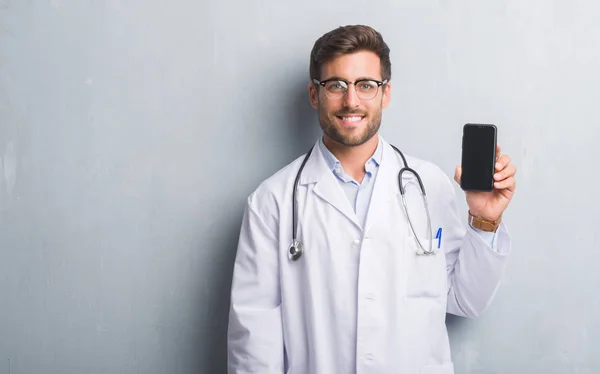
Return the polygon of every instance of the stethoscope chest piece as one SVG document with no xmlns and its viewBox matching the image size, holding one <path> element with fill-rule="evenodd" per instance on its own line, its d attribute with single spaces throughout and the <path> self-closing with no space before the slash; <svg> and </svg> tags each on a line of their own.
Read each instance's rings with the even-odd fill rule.
<svg viewBox="0 0 600 374">
<path fill-rule="evenodd" d="M 290 247 L 288 252 L 289 258 L 293 261 L 298 261 L 302 255 L 303 253 L 303 245 L 300 241 L 294 240 Z"/>
<path fill-rule="evenodd" d="M 421 256 L 425 256 L 436 255 L 437 253 L 434 249 L 427 251 L 422 248 L 418 248 L 416 252 L 417 255 Z"/>
</svg>

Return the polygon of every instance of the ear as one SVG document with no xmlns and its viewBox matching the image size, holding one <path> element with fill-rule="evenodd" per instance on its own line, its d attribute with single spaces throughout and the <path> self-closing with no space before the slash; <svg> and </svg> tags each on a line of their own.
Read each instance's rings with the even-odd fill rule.
<svg viewBox="0 0 600 374">
<path fill-rule="evenodd" d="M 314 83 L 310 82 L 309 82 L 308 86 L 309 92 L 309 97 L 311 104 L 312 108 L 318 109 L 318 104 L 319 100 L 318 95 L 318 91 L 317 87 L 315 87 Z"/>
<path fill-rule="evenodd" d="M 391 82 L 388 82 L 384 87 L 384 89 L 382 97 L 382 108 L 386 108 L 389 104 L 391 96 L 391 91 L 392 85 L 391 87 Z"/>
</svg>

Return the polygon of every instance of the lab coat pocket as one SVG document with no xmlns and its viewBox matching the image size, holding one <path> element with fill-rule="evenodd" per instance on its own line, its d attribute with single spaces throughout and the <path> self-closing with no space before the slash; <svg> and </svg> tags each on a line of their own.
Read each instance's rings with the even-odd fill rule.
<svg viewBox="0 0 600 374">
<path fill-rule="evenodd" d="M 437 247 L 437 240 L 432 237 L 435 254 L 429 255 L 422 255 L 416 254 L 419 248 L 414 237 L 410 235 L 406 237 L 405 246 L 405 258 L 407 279 L 406 286 L 406 296 L 410 298 L 438 298 L 444 294 L 446 279 L 446 266 L 443 246 Z M 428 248 L 430 242 L 426 239 L 420 239 L 421 242 L 425 248 Z"/>
<path fill-rule="evenodd" d="M 447 364 L 439 365 L 435 365 L 425 366 L 421 368 L 420 374 L 454 374 L 454 370 L 453 363 L 445 363 Z"/>
</svg>

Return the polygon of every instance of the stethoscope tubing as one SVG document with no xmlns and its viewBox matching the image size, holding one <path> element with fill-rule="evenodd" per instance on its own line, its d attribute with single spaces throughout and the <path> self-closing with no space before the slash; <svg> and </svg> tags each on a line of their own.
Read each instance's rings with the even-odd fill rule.
<svg viewBox="0 0 600 374">
<path fill-rule="evenodd" d="M 431 219 L 425 189 L 420 176 L 415 170 L 409 167 L 405 157 L 401 151 L 395 146 L 390 144 L 395 151 L 399 154 L 402 159 L 404 167 L 399 171 L 398 178 L 398 182 L 403 205 L 408 221 L 410 228 L 419 247 L 417 254 L 422 255 L 431 255 L 436 253 L 432 247 L 433 240 L 432 235 Z M 413 174 L 417 179 L 420 189 L 427 217 L 427 227 L 430 238 L 427 251 L 419 239 L 419 237 L 415 231 L 409 214 L 406 199 L 406 192 L 402 182 L 402 174 L 406 172 Z M 292 243 L 289 248 L 289 256 L 293 261 L 297 261 L 302 255 L 304 250 L 302 242 L 297 240 L 297 225 L 298 219 L 297 208 L 297 189 L 300 177 L 305 166 L 315 146 L 313 146 L 306 155 L 298 171 L 295 179 L 293 188 L 292 223 Z"/>
</svg>

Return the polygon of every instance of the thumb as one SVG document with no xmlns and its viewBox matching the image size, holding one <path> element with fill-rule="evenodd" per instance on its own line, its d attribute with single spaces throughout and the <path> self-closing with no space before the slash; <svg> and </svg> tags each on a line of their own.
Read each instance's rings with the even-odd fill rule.
<svg viewBox="0 0 600 374">
<path fill-rule="evenodd" d="M 454 180 L 459 184 L 460 184 L 462 172 L 462 169 L 460 165 L 457 165 L 455 169 L 455 171 Z"/>
</svg>

